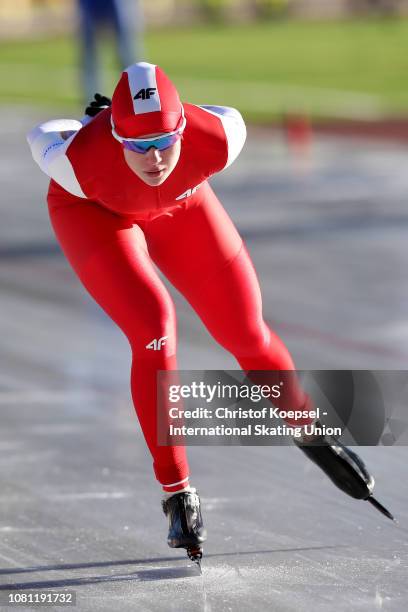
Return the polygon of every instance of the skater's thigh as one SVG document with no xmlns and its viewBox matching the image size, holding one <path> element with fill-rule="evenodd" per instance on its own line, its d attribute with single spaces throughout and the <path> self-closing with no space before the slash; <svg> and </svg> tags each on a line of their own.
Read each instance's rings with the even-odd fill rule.
<svg viewBox="0 0 408 612">
<path fill-rule="evenodd" d="M 194 290 L 198 291 L 208 280 L 236 256 L 242 245 L 242 240 L 232 221 L 211 188 L 208 183 L 204 183 L 194 196 L 188 199 L 186 209 L 175 212 L 172 217 L 162 216 L 147 225 L 145 231 L 150 255 L 161 270 L 172 283 L 184 294 Z"/>
<path fill-rule="evenodd" d="M 153 338 L 163 335 L 174 328 L 174 308 L 172 300 L 156 272 L 147 250 L 142 228 L 89 201 L 55 205 L 55 201 L 49 206 L 51 220 L 62 249 L 87 290 L 116 323 L 123 329 L 130 340 L 137 338 L 142 347 Z"/>
<path fill-rule="evenodd" d="M 81 270 L 91 256 L 111 242 L 120 241 L 132 241 L 142 248 L 146 249 L 146 243 L 142 230 L 127 219 L 112 212 L 94 202 L 66 194 L 62 195 L 51 191 L 48 197 L 48 207 L 52 225 L 62 249 L 72 265 L 77 272 Z"/>
<path fill-rule="evenodd" d="M 258 336 L 263 334 L 263 327 L 261 293 L 257 276 L 248 252 L 232 221 L 209 186 L 205 185 L 199 191 L 198 205 L 175 214 L 173 218 L 163 218 L 160 222 L 150 224 L 146 236 L 150 252 L 156 263 L 174 285 L 180 290 L 196 311 L 214 336 L 218 338 L 222 335 L 232 336 L 245 333 L 250 343 L 252 335 Z"/>
<path fill-rule="evenodd" d="M 222 345 L 236 355 L 250 355 L 257 352 L 260 346 L 265 344 L 267 340 L 267 332 L 263 318 L 261 292 L 257 276 L 244 243 L 237 255 L 223 267 L 213 271 L 205 283 L 198 288 L 193 286 L 184 290 L 184 295 L 190 303 L 214 338 Z"/>
</svg>

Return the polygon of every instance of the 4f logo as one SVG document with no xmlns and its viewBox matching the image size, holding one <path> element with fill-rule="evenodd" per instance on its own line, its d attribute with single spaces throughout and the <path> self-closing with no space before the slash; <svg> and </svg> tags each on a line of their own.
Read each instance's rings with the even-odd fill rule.
<svg viewBox="0 0 408 612">
<path fill-rule="evenodd" d="M 137 99 L 148 100 L 156 93 L 157 89 L 155 88 L 141 88 L 134 97 L 133 99 Z"/>
<path fill-rule="evenodd" d="M 154 339 L 148 344 L 146 346 L 147 349 L 157 350 L 161 350 L 162 346 L 166 345 L 166 340 L 169 336 L 165 336 L 158 339 Z"/>
<path fill-rule="evenodd" d="M 192 195 L 201 187 L 201 184 L 198 185 L 198 186 L 188 189 L 182 194 L 175 198 L 177 200 L 181 200 L 191 196 Z"/>
</svg>

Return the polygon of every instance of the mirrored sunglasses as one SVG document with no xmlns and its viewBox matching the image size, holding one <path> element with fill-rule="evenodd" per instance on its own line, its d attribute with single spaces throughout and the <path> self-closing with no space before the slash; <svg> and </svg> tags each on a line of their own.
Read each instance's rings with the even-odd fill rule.
<svg viewBox="0 0 408 612">
<path fill-rule="evenodd" d="M 149 139 L 145 140 L 123 140 L 122 143 L 123 148 L 134 152 L 141 153 L 145 153 L 152 147 L 156 148 L 157 150 L 161 151 L 165 150 L 175 144 L 181 137 L 182 133 L 177 133 L 175 134 L 167 135 L 159 137 L 153 140 Z"/>
<path fill-rule="evenodd" d="M 112 135 L 113 135 L 115 139 L 119 141 L 125 149 L 138 153 L 145 154 L 152 147 L 162 151 L 174 145 L 181 137 L 186 125 L 186 119 L 183 112 L 183 117 L 182 124 L 176 131 L 157 137 L 142 139 L 123 138 L 116 132 L 112 117 L 111 118 Z"/>
</svg>

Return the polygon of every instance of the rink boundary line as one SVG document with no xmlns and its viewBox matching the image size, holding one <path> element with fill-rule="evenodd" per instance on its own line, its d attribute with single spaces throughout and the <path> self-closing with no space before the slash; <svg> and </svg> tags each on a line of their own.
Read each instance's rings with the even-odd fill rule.
<svg viewBox="0 0 408 612">
<path fill-rule="evenodd" d="M 104 500 L 110 500 L 129 499 L 135 496 L 135 492 L 125 491 L 93 491 L 95 492 L 61 493 L 35 494 L 36 500 L 58 502 Z M 19 504 L 32 501 L 33 497 L 21 495 L 15 496 L 12 495 L 5 498 L 0 497 L 0 505 L 3 503 L 14 503 Z M 35 531 L 50 530 L 45 528 L 21 528 L 4 526 L 6 527 L 0 527 L 0 533 L 10 533 L 20 531 Z"/>
<path fill-rule="evenodd" d="M 279 84 L 256 80 L 226 80 L 222 78 L 197 78 L 193 76 L 185 77 L 175 74 L 173 79 L 184 98 L 201 98 L 203 90 L 218 91 L 226 106 L 234 100 L 233 106 L 250 112 L 283 113 L 281 111 L 299 113 L 315 113 L 332 118 L 378 120 L 390 114 L 389 105 L 379 94 L 343 89 L 298 85 L 285 83 Z M 78 100 L 67 97 L 76 81 L 76 67 L 59 67 L 50 73 L 57 72 L 60 79 L 67 84 L 67 90 L 62 93 L 65 98 L 60 102 L 72 105 L 79 104 Z M 13 63 L 13 71 L 18 75 L 32 69 L 31 64 Z M 15 92 L 14 99 L 26 103 L 27 95 L 22 86 L 20 91 Z M 42 94 L 43 83 L 30 82 L 30 90 Z M 118 75 L 117 71 L 108 69 L 106 73 L 108 79 L 116 83 Z M 5 75 L 9 69 L 9 65 L 0 65 L 0 74 Z M 200 100 L 197 104 L 208 104 L 208 100 Z M 53 107 L 55 102 L 42 103 Z M 26 78 L 20 81 L 26 88 Z M 248 91 L 257 93 L 256 95 L 248 96 Z"/>
<path fill-rule="evenodd" d="M 24 257 L 34 257 L 54 255 L 62 255 L 61 248 L 55 243 L 39 242 L 26 245 L 13 245 L 0 247 L 0 261 L 3 259 L 10 259 Z"/>
<path fill-rule="evenodd" d="M 299 323 L 280 321 L 267 317 L 266 319 L 272 328 L 306 339 L 309 338 L 313 340 L 324 342 L 326 344 L 363 353 L 379 355 L 385 357 L 401 359 L 406 364 L 408 360 L 408 353 L 389 348 L 363 340 L 355 340 L 351 338 L 345 338 L 339 335 L 329 332 L 306 326 Z"/>
<path fill-rule="evenodd" d="M 26 390 L 12 391 L 0 391 L 0 404 L 42 403 L 46 404 L 63 403 L 75 401 L 93 401 L 102 394 L 95 392 L 90 392 L 59 390 L 24 389 Z"/>
<path fill-rule="evenodd" d="M 237 108 L 244 107 L 251 111 L 262 112 L 289 112 L 309 114 L 318 112 L 322 115 L 332 118 L 376 120 L 383 118 L 387 112 L 387 108 L 382 99 L 379 95 L 347 90 L 286 84 L 277 85 L 263 81 L 250 80 L 244 81 L 226 81 L 222 79 L 202 79 L 174 77 L 179 89 L 195 87 L 200 92 L 206 89 L 217 89 L 222 92 L 224 100 L 227 94 L 237 100 L 234 104 Z M 248 104 L 248 91 L 255 91 L 257 96 L 252 96 Z M 207 104 L 207 102 L 200 102 L 197 104 Z M 241 99 L 246 104 L 240 104 Z"/>
<path fill-rule="evenodd" d="M 64 493 L 57 493 L 45 495 L 43 497 L 48 500 L 57 501 L 66 501 L 95 500 L 124 499 L 133 497 L 135 493 L 123 491 L 94 491 L 96 492 Z"/>
<path fill-rule="evenodd" d="M 243 227 L 237 224 L 237 229 L 245 240 L 287 239 L 291 237 L 306 239 L 315 239 L 316 235 L 325 240 L 326 235 L 344 231 L 351 232 L 371 231 L 378 228 L 383 230 L 398 229 L 405 229 L 408 225 L 408 218 L 405 214 L 378 215 L 368 218 L 366 214 L 353 212 L 349 215 L 339 218 L 326 217 L 322 219 L 277 225 L 272 225 L 265 224 Z M 40 241 L 35 243 L 0 246 L 0 261 L 28 257 L 62 256 L 62 251 L 57 243 Z M 347 204 L 357 204 L 372 203 L 374 197 L 355 197 L 347 198 Z M 330 206 L 343 205 L 344 199 L 339 200 L 335 198 L 330 200 Z M 299 204 L 299 200 L 282 198 L 283 204 Z M 312 203 L 316 203 L 316 199 L 309 201 L 301 201 L 302 205 L 306 206 Z M 402 198 L 397 198 L 392 201 L 400 202 Z M 324 201 L 328 202 L 325 196 Z M 276 197 L 281 197 L 278 193 Z"/>
</svg>

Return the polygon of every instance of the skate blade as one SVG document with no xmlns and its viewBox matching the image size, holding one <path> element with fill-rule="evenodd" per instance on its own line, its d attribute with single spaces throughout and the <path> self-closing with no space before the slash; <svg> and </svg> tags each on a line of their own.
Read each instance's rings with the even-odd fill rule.
<svg viewBox="0 0 408 612">
<path fill-rule="evenodd" d="M 195 549 L 187 549 L 187 554 L 190 560 L 194 562 L 195 567 L 196 567 L 199 574 L 200 575 L 202 575 L 202 569 L 201 565 L 202 553 L 203 552 L 201 548 L 197 548 Z"/>
<path fill-rule="evenodd" d="M 395 521 L 395 519 L 393 515 L 376 499 L 371 495 L 366 499 L 374 506 L 374 507 L 391 520 Z"/>
<path fill-rule="evenodd" d="M 194 562 L 194 563 L 196 567 L 198 574 L 199 575 L 200 575 L 201 577 L 202 573 L 201 559 L 199 559 Z"/>
</svg>

